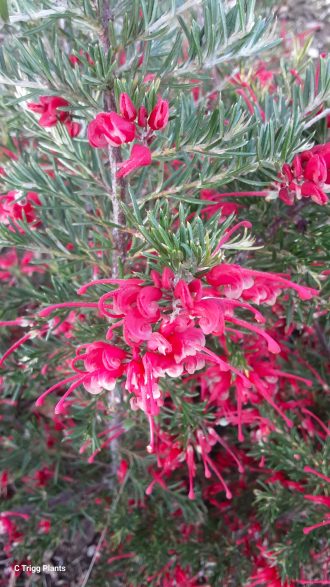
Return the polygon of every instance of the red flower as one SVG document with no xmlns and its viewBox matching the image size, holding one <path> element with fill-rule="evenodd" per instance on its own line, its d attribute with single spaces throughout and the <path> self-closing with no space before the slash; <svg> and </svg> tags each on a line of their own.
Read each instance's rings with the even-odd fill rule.
<svg viewBox="0 0 330 587">
<path fill-rule="evenodd" d="M 250 579 L 252 580 L 248 583 L 247 587 L 265 586 L 270 587 L 296 587 L 296 582 L 286 581 L 282 582 L 280 575 L 276 567 L 271 566 L 271 563 L 267 563 L 266 561 L 259 561 L 256 566 L 255 573 Z"/>
<path fill-rule="evenodd" d="M 46 534 L 50 532 L 51 530 L 51 521 L 46 519 L 43 519 L 38 522 L 38 528 L 40 532 L 41 533 Z"/>
<path fill-rule="evenodd" d="M 17 227 L 20 232 L 24 232 L 22 228 L 18 226 L 16 220 L 25 221 L 32 227 L 37 227 L 40 223 L 37 217 L 35 206 L 42 206 L 37 193 L 33 192 L 27 192 L 25 198 L 19 197 L 19 192 L 15 191 L 12 191 L 0 197 L 0 222 L 9 225 L 11 220 Z"/>
<path fill-rule="evenodd" d="M 118 168 L 117 177 L 125 177 L 131 173 L 136 169 L 146 166 L 150 165 L 152 160 L 150 151 L 148 147 L 141 145 L 135 144 L 132 149 L 129 159 L 119 164 Z"/>
<path fill-rule="evenodd" d="M 283 164 L 279 193 L 279 197 L 288 205 L 293 205 L 295 197 L 298 199 L 309 197 L 315 202 L 320 205 L 327 204 L 328 198 L 323 188 L 325 184 L 330 184 L 330 142 L 322 145 L 317 145 L 313 148 L 303 152 L 295 156 L 291 165 L 287 164 Z"/>
<path fill-rule="evenodd" d="M 55 126 L 59 121 L 64 122 L 71 116 L 68 112 L 64 110 L 58 110 L 58 108 L 62 108 L 66 106 L 69 106 L 69 102 L 63 98 L 59 97 L 41 96 L 39 99 L 39 103 L 28 102 L 27 107 L 34 112 L 42 114 L 39 120 L 39 124 L 44 127 L 48 127 Z"/>
<path fill-rule="evenodd" d="M 254 78 L 258 80 L 262 88 L 264 88 L 268 90 L 272 93 L 276 90 L 276 86 L 273 82 L 274 76 L 274 72 L 266 69 L 266 65 L 264 62 L 260 62 L 260 64 L 258 68 L 254 74 L 253 75 Z"/>
<path fill-rule="evenodd" d="M 289 288 L 294 289 L 298 294 L 301 299 L 306 300 L 318 295 L 318 291 L 310 287 L 302 286 L 291 281 L 283 275 L 258 271 L 231 264 L 222 264 L 213 268 L 208 274 L 206 278 L 208 283 L 214 286 L 223 288 L 224 295 L 229 298 L 238 299 L 243 293 L 243 297 L 259 304 L 261 302 L 271 305 L 273 305 L 281 290 Z"/>
<path fill-rule="evenodd" d="M 245 300 L 274 304 L 277 297 L 284 289 L 295 289 L 302 299 L 308 299 L 317 294 L 316 290 L 295 284 L 282 275 L 262 272 L 223 263 L 212 269 L 201 279 L 193 279 L 187 282 L 183 279 L 176 280 L 174 273 L 166 267 L 161 274 L 154 270 L 150 274 L 153 285 L 138 278 L 126 279 L 97 279 L 83 286 L 77 293 L 83 294 L 90 286 L 100 284 L 117 286 L 99 298 L 98 302 L 67 302 L 50 306 L 39 313 L 43 318 L 58 308 L 97 308 L 100 315 L 113 321 L 108 327 L 106 339 L 111 339 L 116 328 L 116 342 L 120 344 L 120 340 L 131 349 L 126 352 L 106 342 L 97 342 L 83 346 L 71 364 L 77 373 L 52 386 L 39 398 L 37 404 L 41 405 L 45 396 L 70 382 L 70 386 L 56 407 L 56 413 L 61 412 L 66 398 L 82 384 L 89 393 L 100 393 L 102 389 L 111 390 L 122 376 L 126 376 L 125 387 L 131 395 L 131 405 L 133 409 L 142 409 L 149 419 L 150 431 L 150 451 L 154 445 L 154 416 L 158 414 L 164 400 L 159 385 L 160 378 L 190 375 L 203 368 L 206 362 L 215 364 L 221 372 L 233 372 L 237 377 L 238 415 L 237 420 L 239 427 L 247 420 L 242 418 L 240 405 L 250 393 L 249 389 L 254 385 L 259 395 L 274 407 L 290 425 L 291 423 L 271 399 L 272 390 L 263 382 L 263 378 L 282 376 L 299 379 L 258 363 L 255 368 L 261 373 L 245 374 L 208 348 L 205 335 L 215 335 L 220 337 L 233 331 L 242 336 L 241 328 L 265 340 L 269 353 L 280 353 L 281 347 L 267 331 L 255 324 L 265 322 L 263 315 Z M 253 320 L 247 321 L 235 315 L 237 309 L 242 309 L 252 314 Z M 231 378 L 224 376 L 225 384 L 230 387 Z M 77 361 L 83 363 L 83 370 L 76 367 Z M 204 457 L 211 468 L 209 457 Z"/>
<path fill-rule="evenodd" d="M 85 52 L 81 49 L 80 48 L 79 53 L 80 55 L 85 57 L 85 58 L 89 64 L 90 65 L 92 66 L 95 65 L 95 64 L 88 52 Z M 70 56 L 69 54 L 69 59 L 70 63 L 74 66 L 78 64 L 79 65 L 81 65 L 81 61 L 76 55 L 72 54 Z"/>
<path fill-rule="evenodd" d="M 167 100 L 159 99 L 156 105 L 152 111 L 149 117 L 148 122 L 149 126 L 154 130 L 158 130 L 162 129 L 167 125 L 169 117 L 169 105 Z"/>
<path fill-rule="evenodd" d="M 7 495 L 8 488 L 9 482 L 9 471 L 4 469 L 0 475 L 0 496 L 2 497 L 6 497 Z"/>
<path fill-rule="evenodd" d="M 135 125 L 114 112 L 104 112 L 97 114 L 96 118 L 89 124 L 87 133 L 90 144 L 96 148 L 103 148 L 109 145 L 115 147 L 125 143 L 128 143 L 133 141 L 135 137 Z"/>
<path fill-rule="evenodd" d="M 52 479 L 54 475 L 54 473 L 51 469 L 47 467 L 43 467 L 43 468 L 36 471 L 34 475 L 34 479 L 38 487 L 45 487 L 50 479 Z"/>
<path fill-rule="evenodd" d="M 103 342 L 96 342 L 85 346 L 86 350 L 82 355 L 78 353 L 75 359 L 73 360 L 72 365 L 77 372 L 84 374 L 82 382 L 85 388 L 89 393 L 96 394 L 100 393 L 102 389 L 106 389 L 110 390 L 114 388 L 117 378 L 123 374 L 124 370 L 122 363 L 126 356 L 125 351 L 107 343 Z M 85 372 L 75 367 L 77 361 L 83 361 Z"/>
<path fill-rule="evenodd" d="M 25 253 L 20 261 L 15 250 L 11 249 L 7 253 L 0 255 L 0 280 L 9 280 L 11 283 L 16 281 L 15 275 L 18 269 L 21 274 L 31 275 L 35 272 L 44 273 L 46 266 L 30 264 L 31 260 L 36 262 L 34 253 L 30 252 Z M 12 267 L 13 273 L 9 272 Z"/>
<path fill-rule="evenodd" d="M 70 63 L 74 66 L 81 63 L 81 62 L 78 57 L 72 54 L 70 56 L 69 54 L 69 59 Z"/>
<path fill-rule="evenodd" d="M 131 122 L 135 120 L 137 113 L 136 109 L 131 99 L 127 93 L 121 93 L 119 102 L 120 106 L 120 112 L 123 117 L 127 120 Z"/>
<path fill-rule="evenodd" d="M 72 121 L 71 114 L 65 110 L 59 109 L 69 105 L 69 102 L 63 98 L 57 97 L 41 96 L 38 103 L 29 102 L 27 105 L 30 110 L 37 113 L 42 114 L 39 120 L 39 124 L 44 127 L 50 127 L 54 126 L 59 122 L 65 124 L 69 134 L 72 138 L 78 135 L 80 131 L 81 125 Z"/>
<path fill-rule="evenodd" d="M 304 495 L 305 499 L 320 505 L 323 505 L 330 508 L 330 497 L 326 496 L 318 495 Z M 308 534 L 314 530 L 325 526 L 330 524 L 330 512 L 325 514 L 325 517 L 323 521 L 303 529 L 304 534 Z M 328 477 L 316 470 L 306 466 L 304 469 L 305 472 L 313 474 L 328 483 L 330 483 L 330 477 Z"/>
<path fill-rule="evenodd" d="M 117 380 L 124 374 L 124 367 L 123 362 L 126 357 L 126 352 L 119 348 L 104 342 L 100 341 L 78 347 L 76 356 L 71 364 L 76 374 L 63 380 L 47 389 L 37 400 L 36 405 L 41 407 L 46 396 L 69 382 L 70 386 L 55 407 L 55 413 L 61 413 L 64 408 L 64 403 L 67 397 L 79 386 L 83 385 L 88 392 L 94 395 L 101 393 L 104 390 L 113 390 Z M 82 362 L 84 368 L 76 368 L 76 362 Z M 79 352 L 85 348 L 85 352 Z"/>
<path fill-rule="evenodd" d="M 4 511 L 0 513 L 0 535 L 6 534 L 6 540 L 7 544 L 5 547 L 5 551 L 9 552 L 12 545 L 22 540 L 22 534 L 18 530 L 16 524 L 11 520 L 14 518 L 22 519 L 26 521 L 30 519 L 29 515 L 24 513 L 13 511 Z"/>
<path fill-rule="evenodd" d="M 76 137 L 79 133 L 81 129 L 81 125 L 79 123 L 69 120 L 64 123 L 66 127 L 70 137 L 72 138 Z"/>
<path fill-rule="evenodd" d="M 118 481 L 121 485 L 123 483 L 126 477 L 129 467 L 129 466 L 128 462 L 124 459 L 122 459 L 119 466 L 117 470 L 117 475 Z"/>
</svg>

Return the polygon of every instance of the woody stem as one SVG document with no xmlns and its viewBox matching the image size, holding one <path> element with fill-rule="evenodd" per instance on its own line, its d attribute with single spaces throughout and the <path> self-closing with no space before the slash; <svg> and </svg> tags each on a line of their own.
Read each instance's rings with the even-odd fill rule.
<svg viewBox="0 0 330 587">
<path fill-rule="evenodd" d="M 125 201 L 125 185 L 122 179 L 117 179 L 116 175 L 117 171 L 117 166 L 122 160 L 120 147 L 115 147 L 108 146 L 108 154 L 110 167 L 111 183 L 111 189 L 109 190 L 109 194 L 112 204 L 112 219 L 115 224 L 123 226 L 125 225 L 125 216 L 121 207 L 121 201 Z M 119 228 L 114 228 L 112 232 L 113 240 L 112 263 L 112 278 L 119 278 L 120 274 L 120 269 L 124 264 L 126 257 L 127 242 L 129 235 Z"/>
<path fill-rule="evenodd" d="M 117 179 L 117 167 L 122 161 L 121 147 L 113 147 L 108 145 L 108 153 L 111 181 L 108 192 L 110 198 L 112 203 L 112 219 L 115 224 L 125 226 L 125 216 L 121 207 L 120 203 L 126 199 L 126 183 L 123 178 Z M 114 228 L 112 232 L 113 241 L 112 260 L 112 278 L 118 278 L 126 258 L 129 235 L 119 228 Z M 101 38 L 105 53 L 109 53 L 110 45 L 108 30 L 110 21 L 113 17 L 111 12 L 109 0 L 103 0 L 101 20 L 102 22 L 102 33 Z M 113 89 L 107 89 L 104 93 L 104 110 L 107 112 L 116 110 L 116 105 Z"/>
<path fill-rule="evenodd" d="M 108 154 L 111 182 L 109 186 L 108 192 L 112 205 L 112 219 L 115 224 L 123 226 L 126 224 L 125 220 L 125 216 L 121 207 L 121 201 L 125 201 L 126 187 L 125 180 L 117 178 L 117 166 L 122 160 L 121 147 L 112 147 L 109 145 L 108 150 Z M 114 228 L 112 232 L 112 239 L 113 247 L 112 249 L 111 278 L 118 278 L 125 263 L 128 240 L 129 236 L 119 228 Z M 103 0 L 101 20 L 102 22 L 102 33 L 101 38 L 105 53 L 109 53 L 110 45 L 108 30 L 109 23 L 112 18 L 109 0 Z M 111 393 L 110 391 L 108 404 L 111 415 L 111 423 L 115 425 L 120 423 L 118 412 L 118 408 L 121 400 L 121 392 L 120 385 L 117 384 Z M 119 443 L 117 438 L 110 443 L 111 463 L 111 472 L 110 489 L 113 489 L 113 481 L 119 466 Z M 104 93 L 104 110 L 107 112 L 116 110 L 116 105 L 113 90 L 108 88 Z"/>
</svg>

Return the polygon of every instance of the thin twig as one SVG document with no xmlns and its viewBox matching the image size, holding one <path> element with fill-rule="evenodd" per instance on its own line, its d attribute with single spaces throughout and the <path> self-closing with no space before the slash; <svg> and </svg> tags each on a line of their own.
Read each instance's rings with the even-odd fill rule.
<svg viewBox="0 0 330 587">
<path fill-rule="evenodd" d="M 80 587 L 85 587 L 92 571 L 98 554 L 107 532 L 110 523 L 111 517 L 114 512 L 121 497 L 126 484 L 127 478 L 126 478 L 121 486 L 119 491 L 108 513 L 106 522 L 97 545 L 92 559 L 89 567 L 84 578 L 82 583 L 81 583 Z"/>
<path fill-rule="evenodd" d="M 315 123 L 324 118 L 330 115 L 330 108 L 327 108 L 320 113 L 314 117 L 308 122 L 303 126 L 304 130 L 308 129 L 309 128 L 315 124 Z"/>
<path fill-rule="evenodd" d="M 117 167 L 122 161 L 121 147 L 113 147 L 109 145 L 108 149 L 108 153 L 111 181 L 108 192 L 112 205 L 112 221 L 117 225 L 125 226 L 125 216 L 120 202 L 125 200 L 126 190 L 126 184 L 124 179 L 117 179 Z M 126 257 L 129 234 L 122 231 L 120 228 L 114 227 L 112 230 L 112 241 L 113 241 L 111 274 L 112 278 L 119 278 L 120 272 L 124 265 Z M 108 53 L 110 48 L 109 31 L 109 23 L 113 16 L 111 12 L 109 0 L 103 0 L 101 20 L 102 24 L 102 32 L 101 39 L 105 53 Z M 114 389 L 109 395 L 109 408 L 112 413 L 111 424 L 114 425 L 119 424 L 118 409 L 121 399 L 121 392 L 120 388 L 117 384 Z M 110 444 L 111 462 L 111 479 L 109 483 L 110 490 L 114 489 L 113 485 L 115 477 L 119 464 L 119 444 L 118 439 L 114 439 Z M 104 107 L 105 111 L 112 111 L 116 109 L 116 105 L 113 90 L 109 88 L 104 93 Z"/>
<path fill-rule="evenodd" d="M 185 184 L 185 185 L 174 186 L 159 192 L 153 192 L 144 197 L 142 201 L 144 203 L 151 200 L 162 198 L 162 197 L 176 195 L 185 192 L 185 193 L 189 190 L 197 190 L 214 185 L 215 186 L 225 179 L 227 175 L 225 170 L 224 172 L 213 176 L 206 180 L 199 179 Z M 230 183 L 239 178 L 244 174 L 242 170 L 237 170 L 237 174 L 227 178 L 229 180 L 225 183 Z M 250 173 L 254 171 L 259 167 L 255 163 L 255 167 L 250 169 L 247 173 L 251 174 Z"/>
<path fill-rule="evenodd" d="M 146 31 L 147 34 L 150 34 L 154 32 L 159 30 L 163 26 L 169 26 L 170 23 L 175 22 L 175 26 L 180 26 L 176 22 L 178 16 L 180 16 L 185 12 L 197 7 L 201 5 L 201 0 L 187 0 L 187 2 L 183 4 L 180 8 L 177 8 L 173 11 L 167 13 L 163 15 L 150 26 Z"/>
<path fill-rule="evenodd" d="M 121 147 L 111 147 L 109 144 L 108 152 L 111 180 L 111 184 L 108 191 L 112 206 L 113 222 L 118 225 L 125 226 L 125 216 L 121 207 L 120 202 L 125 201 L 126 187 L 125 179 L 117 179 L 117 167 L 122 161 Z M 112 230 L 113 240 L 112 263 L 112 278 L 119 278 L 120 268 L 125 263 L 127 246 L 129 235 L 116 228 Z M 108 31 L 109 27 L 109 23 L 113 16 L 111 12 L 109 0 L 103 0 L 103 10 L 101 19 L 103 31 L 101 37 L 104 50 L 107 54 L 110 48 L 110 43 Z M 104 108 L 106 112 L 116 110 L 116 105 L 113 90 L 109 89 L 104 92 Z"/>
<path fill-rule="evenodd" d="M 111 190 L 109 194 L 112 204 L 112 220 L 116 225 L 125 226 L 125 216 L 121 205 L 121 201 L 125 200 L 125 185 L 122 181 L 117 179 L 117 166 L 121 161 L 121 151 L 119 147 L 113 147 L 109 146 L 108 150 L 111 179 Z M 113 238 L 112 265 L 112 278 L 119 278 L 120 266 L 124 264 L 126 258 L 126 254 L 128 235 L 118 228 L 113 228 L 112 234 Z"/>
<path fill-rule="evenodd" d="M 330 347 L 327 340 L 325 333 L 322 328 L 320 323 L 317 320 L 315 323 L 315 330 L 320 344 L 323 350 L 328 357 L 330 357 Z"/>
<path fill-rule="evenodd" d="M 85 587 L 92 571 L 98 554 L 102 544 L 105 538 L 106 533 L 108 529 L 109 521 L 108 521 L 102 532 L 98 542 L 96 546 L 94 554 L 88 569 L 82 583 L 80 587 Z"/>
</svg>

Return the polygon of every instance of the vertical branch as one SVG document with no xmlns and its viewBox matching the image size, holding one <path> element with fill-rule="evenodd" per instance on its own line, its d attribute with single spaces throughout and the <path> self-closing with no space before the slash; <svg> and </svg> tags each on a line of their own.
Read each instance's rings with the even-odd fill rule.
<svg viewBox="0 0 330 587">
<path fill-rule="evenodd" d="M 125 223 L 125 216 L 121 207 L 120 203 L 125 200 L 125 193 L 126 191 L 124 182 L 116 178 L 117 165 L 121 160 L 121 151 L 120 147 L 113 147 L 109 146 L 108 151 L 111 179 L 111 192 L 109 193 L 112 204 L 112 219 L 114 223 L 123 226 Z M 127 238 L 127 234 L 119 228 L 114 228 L 112 232 L 113 240 L 112 263 L 112 278 L 118 278 L 119 276 L 120 263 L 123 267 L 126 258 Z"/>
<path fill-rule="evenodd" d="M 126 185 L 125 180 L 117 178 L 117 166 L 122 160 L 121 147 L 112 147 L 108 145 L 108 153 L 111 181 L 108 192 L 112 205 L 112 219 L 114 223 L 121 226 L 125 225 L 125 216 L 121 207 L 121 201 L 125 201 L 126 197 Z M 119 228 L 113 228 L 112 233 L 113 244 L 112 253 L 112 258 L 111 277 L 118 278 L 120 274 L 120 270 L 124 265 L 126 257 L 127 243 L 128 235 Z M 102 29 L 101 40 L 106 54 L 110 51 L 109 31 L 109 22 L 113 18 L 110 7 L 110 0 L 103 0 L 101 17 Z M 120 387 L 117 383 L 114 389 L 109 396 L 109 408 L 112 415 L 112 424 L 119 424 L 117 408 L 121 401 L 121 392 Z M 117 438 L 110 443 L 111 459 L 111 469 L 112 477 L 115 477 L 119 464 L 119 443 Z M 114 94 L 112 89 L 107 89 L 104 93 L 104 110 L 108 112 L 116 109 L 115 99 Z M 110 484 L 111 490 L 113 484 L 111 479 Z"/>
<path fill-rule="evenodd" d="M 108 146 L 108 152 L 111 180 L 111 186 L 109 186 L 109 194 L 112 204 L 112 211 L 113 215 L 112 219 L 114 223 L 123 226 L 125 223 L 125 216 L 120 205 L 120 201 L 125 201 L 126 197 L 126 181 L 122 178 L 118 180 L 116 174 L 118 164 L 122 162 L 122 158 L 121 147 L 114 147 Z M 119 274 L 120 266 L 123 266 L 126 258 L 126 252 L 128 241 L 128 234 L 115 227 L 113 231 L 112 274 L 112 278 L 118 278 Z M 102 30 L 101 39 L 105 52 L 108 53 L 110 49 L 109 32 L 109 22 L 113 17 L 110 7 L 110 0 L 103 0 L 101 20 L 102 24 Z M 104 92 L 104 110 L 107 112 L 116 110 L 116 105 L 113 90 L 109 89 Z"/>
<path fill-rule="evenodd" d="M 101 40 L 106 53 L 109 51 L 110 45 L 108 30 L 111 17 L 110 0 L 102 0 L 102 8 L 101 21 L 102 27 Z"/>
</svg>

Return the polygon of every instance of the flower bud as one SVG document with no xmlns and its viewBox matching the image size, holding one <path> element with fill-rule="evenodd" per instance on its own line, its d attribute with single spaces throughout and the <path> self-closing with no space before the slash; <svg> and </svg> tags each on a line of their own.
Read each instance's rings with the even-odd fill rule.
<svg viewBox="0 0 330 587">
<path fill-rule="evenodd" d="M 138 125 L 141 127 L 146 127 L 147 123 L 148 114 L 147 109 L 143 106 L 142 105 L 139 109 L 138 114 Z"/>
<path fill-rule="evenodd" d="M 127 120 L 129 121 L 133 121 L 136 117 L 137 113 L 136 109 L 131 99 L 127 93 L 121 93 L 119 102 L 120 104 L 120 112 L 123 117 Z"/>
<path fill-rule="evenodd" d="M 76 137 L 79 133 L 81 129 L 81 125 L 78 123 L 71 120 L 68 120 L 68 121 L 64 123 L 66 127 L 70 137 L 72 138 Z"/>
<path fill-rule="evenodd" d="M 162 129 L 167 125 L 169 116 L 169 106 L 168 101 L 159 99 L 156 105 L 152 111 L 149 117 L 148 122 L 149 126 L 154 130 L 158 130 Z"/>
</svg>

